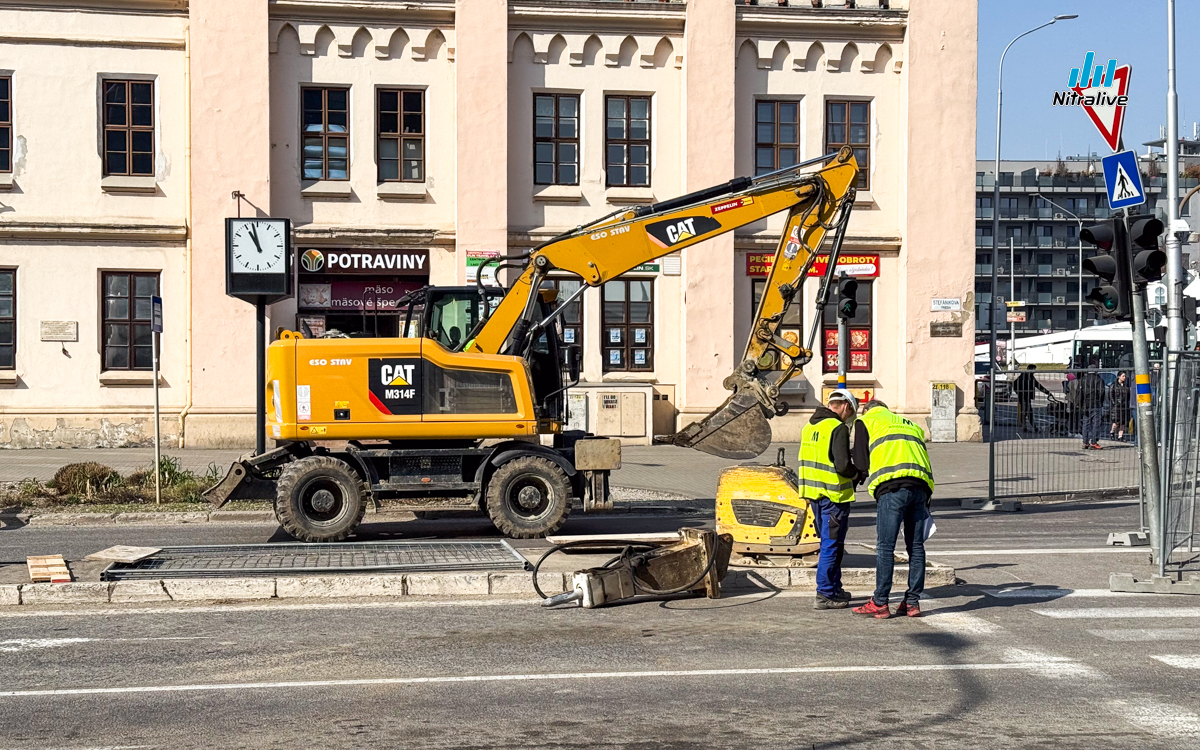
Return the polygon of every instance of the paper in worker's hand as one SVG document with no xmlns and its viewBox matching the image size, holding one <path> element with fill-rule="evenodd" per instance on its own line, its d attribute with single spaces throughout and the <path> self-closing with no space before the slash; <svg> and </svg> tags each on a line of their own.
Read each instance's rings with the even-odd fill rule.
<svg viewBox="0 0 1200 750">
<path fill-rule="evenodd" d="M 920 524 L 919 531 L 923 542 L 928 540 L 936 531 L 936 526 L 933 515 L 927 512 L 927 515 Z"/>
</svg>

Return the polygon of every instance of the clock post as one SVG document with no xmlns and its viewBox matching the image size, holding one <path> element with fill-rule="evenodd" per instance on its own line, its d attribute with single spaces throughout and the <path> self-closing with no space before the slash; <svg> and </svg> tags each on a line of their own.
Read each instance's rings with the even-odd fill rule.
<svg viewBox="0 0 1200 750">
<path fill-rule="evenodd" d="M 226 218 L 226 290 L 228 295 L 254 304 L 256 309 L 256 454 L 265 453 L 266 371 L 266 330 L 265 311 L 267 305 L 292 296 L 293 280 L 293 261 L 290 220 L 269 218 Z"/>
</svg>

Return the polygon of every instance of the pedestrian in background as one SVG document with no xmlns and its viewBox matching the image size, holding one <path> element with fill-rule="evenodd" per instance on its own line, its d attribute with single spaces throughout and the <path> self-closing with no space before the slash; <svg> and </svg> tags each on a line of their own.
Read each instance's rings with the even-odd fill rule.
<svg viewBox="0 0 1200 750">
<path fill-rule="evenodd" d="M 1110 439 L 1117 440 L 1123 440 L 1130 420 L 1131 408 L 1130 409 L 1131 389 L 1125 372 L 1121 370 L 1118 374 L 1116 381 L 1110 386 L 1108 395 L 1110 427 Z"/>
<path fill-rule="evenodd" d="M 909 558 L 908 587 L 895 614 L 915 617 L 920 615 L 919 599 L 925 583 L 925 531 L 934 484 L 932 468 L 924 440 L 924 431 L 914 423 L 891 412 L 883 401 L 873 400 L 864 405 L 862 418 L 856 423 L 853 458 L 860 474 L 866 473 L 867 490 L 877 499 L 876 589 L 870 601 L 852 611 L 882 619 L 891 617 L 889 599 L 893 580 L 895 547 L 898 534 L 902 529 Z"/>
<path fill-rule="evenodd" d="M 1096 371 L 1097 364 L 1094 358 L 1089 364 L 1089 369 L 1077 380 L 1076 397 L 1081 416 L 1083 449 L 1099 450 L 1103 448 L 1099 443 L 1104 412 L 1104 404 L 1106 388 L 1104 381 Z"/>
<path fill-rule="evenodd" d="M 1023 432 L 1027 420 L 1032 432 L 1038 432 L 1033 413 L 1033 400 L 1035 396 L 1035 391 L 1039 390 L 1049 397 L 1051 393 L 1038 381 L 1033 373 L 1036 369 L 1036 365 L 1028 364 L 1025 372 L 1018 376 L 1014 382 L 1013 389 L 1016 394 L 1018 402 L 1018 429 Z"/>
<path fill-rule="evenodd" d="M 818 407 L 803 429 L 799 457 L 800 496 L 808 500 L 821 541 L 817 570 L 817 590 L 814 606 L 818 610 L 847 608 L 851 595 L 842 587 L 841 570 L 851 505 L 854 500 L 854 484 L 860 476 L 851 459 L 849 423 L 856 413 L 857 400 L 848 390 L 838 389 L 829 394 L 826 407 Z"/>
</svg>

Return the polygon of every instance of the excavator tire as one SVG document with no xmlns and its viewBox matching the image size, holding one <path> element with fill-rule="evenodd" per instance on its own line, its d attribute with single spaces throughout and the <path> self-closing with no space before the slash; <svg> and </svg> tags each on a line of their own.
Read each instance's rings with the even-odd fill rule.
<svg viewBox="0 0 1200 750">
<path fill-rule="evenodd" d="M 359 476 L 349 465 L 338 459 L 326 456 L 311 456 L 286 464 L 277 482 L 277 494 L 275 502 L 275 515 L 286 532 L 299 541 L 320 543 L 341 541 L 353 533 L 364 517 L 368 489 Z"/>
<path fill-rule="evenodd" d="M 542 537 L 559 529 L 568 518 L 571 508 L 570 481 L 563 469 L 551 460 L 534 456 L 525 456 L 510 460 L 495 470 L 488 483 L 486 497 L 487 512 L 496 528 L 508 537 L 521 539 Z"/>
</svg>

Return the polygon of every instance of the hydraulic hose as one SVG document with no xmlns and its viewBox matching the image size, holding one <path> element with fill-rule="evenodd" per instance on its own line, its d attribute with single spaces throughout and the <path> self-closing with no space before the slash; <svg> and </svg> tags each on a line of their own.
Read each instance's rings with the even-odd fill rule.
<svg viewBox="0 0 1200 750">
<path fill-rule="evenodd" d="M 599 567 L 611 569 L 628 559 L 632 584 L 635 590 L 648 595 L 659 596 L 669 595 L 690 591 L 700 584 L 711 572 L 716 562 L 718 555 L 714 548 L 705 569 L 692 581 L 684 585 L 667 589 L 656 589 L 640 582 L 634 572 L 640 566 L 634 557 L 635 549 L 648 552 L 663 546 L 634 540 L 578 540 L 554 545 L 543 554 L 534 565 L 532 571 L 532 583 L 536 594 L 543 600 L 550 599 L 541 589 L 538 583 L 538 574 L 544 561 L 553 554 L 569 548 L 586 546 L 601 547 L 609 547 L 619 544 L 624 546 L 621 552 Z"/>
</svg>

